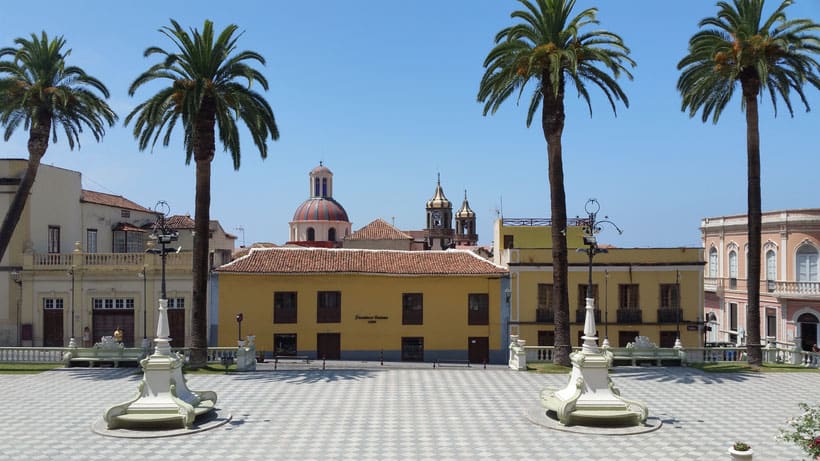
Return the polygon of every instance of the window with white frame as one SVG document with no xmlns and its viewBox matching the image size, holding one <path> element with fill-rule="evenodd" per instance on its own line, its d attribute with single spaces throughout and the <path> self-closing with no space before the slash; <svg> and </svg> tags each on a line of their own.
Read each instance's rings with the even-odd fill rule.
<svg viewBox="0 0 820 461">
<path fill-rule="evenodd" d="M 48 226 L 48 253 L 54 254 L 56 253 L 60 253 L 60 239 L 61 241 L 60 232 L 60 226 Z"/>
<path fill-rule="evenodd" d="M 731 250 L 728 255 L 729 265 L 729 277 L 737 279 L 738 275 L 738 259 L 736 250 Z"/>
<path fill-rule="evenodd" d="M 105 309 L 134 309 L 135 304 L 134 302 L 134 298 L 92 298 L 92 306 L 94 310 Z"/>
<path fill-rule="evenodd" d="M 97 229 L 87 229 L 86 236 L 86 253 L 97 253 Z"/>
<path fill-rule="evenodd" d="M 43 309 L 63 309 L 64 305 L 62 298 L 43 298 Z"/>
<path fill-rule="evenodd" d="M 709 253 L 709 277 L 715 278 L 718 277 L 718 254 L 717 249 L 713 247 Z"/>
<path fill-rule="evenodd" d="M 181 297 L 177 297 L 179 298 L 169 298 L 167 308 L 170 309 L 184 309 L 185 307 L 185 302 L 184 304 L 185 299 Z"/>
<path fill-rule="evenodd" d="M 813 282 L 818 281 L 818 252 L 816 248 L 809 244 L 803 244 L 797 251 L 796 257 L 797 269 L 797 282 Z"/>
<path fill-rule="evenodd" d="M 768 250 L 765 255 L 766 267 L 766 280 L 772 281 L 776 280 L 776 253 L 772 250 Z"/>
</svg>

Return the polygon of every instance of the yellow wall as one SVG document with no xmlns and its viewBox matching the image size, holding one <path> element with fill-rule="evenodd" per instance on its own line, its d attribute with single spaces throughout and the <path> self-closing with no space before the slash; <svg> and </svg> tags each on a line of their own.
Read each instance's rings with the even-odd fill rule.
<svg viewBox="0 0 820 461">
<path fill-rule="evenodd" d="M 681 340 L 684 346 L 696 346 L 702 344 L 703 334 L 701 330 L 689 331 L 686 324 L 694 325 L 703 318 L 703 251 L 699 248 L 609 248 L 608 252 L 596 255 L 593 260 L 593 284 L 598 286 L 598 307 L 601 311 L 601 321 L 597 323 L 599 344 L 607 334 L 612 346 L 618 346 L 620 331 L 635 331 L 659 344 L 662 331 L 676 331 L 677 323 L 658 323 L 658 309 L 660 305 L 660 284 L 680 284 L 682 314 L 680 328 Z M 498 247 L 502 242 L 496 243 L 496 251 L 500 261 L 508 263 L 512 296 L 510 306 L 511 313 L 510 332 L 517 334 L 530 345 L 538 345 L 538 331 L 554 331 L 554 324 L 550 322 L 536 322 L 539 283 L 552 284 L 552 262 L 550 228 L 546 226 L 504 226 L 500 220 L 496 222 L 496 235 L 514 235 L 514 248 L 506 250 Z M 571 345 L 578 346 L 578 332 L 583 330 L 583 320 L 576 323 L 576 310 L 583 307 L 585 295 L 580 295 L 578 286 L 588 284 L 589 260 L 586 254 L 574 250 L 582 246 L 582 229 L 576 226 L 568 229 L 569 284 L 568 282 Z M 639 308 L 642 312 L 642 322 L 634 324 L 618 323 L 619 284 L 639 284 Z"/>
<path fill-rule="evenodd" d="M 492 359 L 501 349 L 501 338 L 507 334 L 501 330 L 500 308 L 501 296 L 500 287 L 501 279 L 484 276 L 461 276 L 423 277 L 346 274 L 300 275 L 219 273 L 219 346 L 235 345 L 238 331 L 235 316 L 239 312 L 243 312 L 242 335 L 256 335 L 257 350 L 272 351 L 274 333 L 296 333 L 298 355 L 316 354 L 316 333 L 340 333 L 342 358 L 346 359 L 346 351 L 361 354 L 371 353 L 370 358 L 377 360 L 382 349 L 388 354 L 401 350 L 401 337 L 424 337 L 425 361 L 435 360 L 440 351 L 465 351 L 461 355 L 466 360 L 468 337 L 488 337 Z M 317 291 L 341 291 L 341 323 L 316 323 Z M 273 298 L 276 291 L 297 291 L 297 324 L 273 324 Z M 489 300 L 489 325 L 468 325 L 467 299 L 469 293 L 487 293 Z M 423 293 L 423 325 L 402 325 L 402 293 Z M 388 317 L 370 324 L 367 320 L 357 320 L 355 315 Z"/>
</svg>

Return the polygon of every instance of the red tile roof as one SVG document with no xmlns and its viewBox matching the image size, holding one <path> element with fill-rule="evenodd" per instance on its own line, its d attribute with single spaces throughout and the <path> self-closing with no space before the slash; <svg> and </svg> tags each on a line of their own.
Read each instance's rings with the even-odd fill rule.
<svg viewBox="0 0 820 461">
<path fill-rule="evenodd" d="M 485 260 L 470 252 L 457 250 L 439 251 L 413 251 L 345 249 L 305 248 L 279 247 L 281 248 L 253 248 L 248 255 L 244 256 L 218 268 L 217 272 L 234 273 L 299 274 L 318 273 L 353 273 L 409 275 L 501 275 L 507 273 L 507 269 Z"/>
<path fill-rule="evenodd" d="M 139 205 L 121 196 L 86 190 L 82 190 L 80 200 L 82 202 L 99 204 L 119 208 L 154 213 L 154 211 Z"/>
<path fill-rule="evenodd" d="M 167 226 L 173 229 L 194 229 L 195 225 L 194 220 L 190 216 L 186 215 L 173 215 L 168 217 L 166 221 Z"/>
<path fill-rule="evenodd" d="M 412 240 L 413 237 L 399 230 L 380 218 L 379 218 L 344 238 L 347 240 Z"/>
</svg>

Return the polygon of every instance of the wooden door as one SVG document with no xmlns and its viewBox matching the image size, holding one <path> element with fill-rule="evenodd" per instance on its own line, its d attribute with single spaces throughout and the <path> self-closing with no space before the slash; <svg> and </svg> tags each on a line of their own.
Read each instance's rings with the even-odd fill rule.
<svg viewBox="0 0 820 461">
<path fill-rule="evenodd" d="M 64 343 L 64 309 L 43 309 L 43 343 L 44 347 L 63 347 L 68 345 Z"/>
<path fill-rule="evenodd" d="M 489 337 L 468 337 L 468 359 L 470 363 L 485 364 L 489 362 Z"/>
<path fill-rule="evenodd" d="M 185 308 L 169 308 L 167 311 L 171 341 L 170 344 L 171 347 L 184 347 L 185 337 Z"/>
<path fill-rule="evenodd" d="M 120 328 L 123 332 L 123 344 L 127 347 L 134 347 L 134 309 L 96 309 L 93 311 L 92 324 L 92 341 L 95 343 L 100 341 L 103 336 L 112 336 L 115 329 Z"/>
<path fill-rule="evenodd" d="M 340 359 L 340 333 L 317 333 L 317 359 L 338 360 Z"/>
</svg>

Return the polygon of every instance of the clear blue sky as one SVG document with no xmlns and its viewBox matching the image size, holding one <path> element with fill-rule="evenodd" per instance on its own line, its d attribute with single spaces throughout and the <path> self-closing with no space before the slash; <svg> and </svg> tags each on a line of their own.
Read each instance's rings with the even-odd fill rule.
<svg viewBox="0 0 820 461">
<path fill-rule="evenodd" d="M 146 88 L 130 99 L 126 90 L 136 76 L 157 61 L 141 56 L 147 46 L 172 47 L 157 30 L 174 18 L 186 27 L 201 27 L 203 19 L 212 19 L 219 29 L 233 22 L 244 31 L 238 47 L 258 51 L 268 60 L 263 72 L 271 84 L 266 96 L 274 110 L 281 135 L 263 162 L 246 135 L 240 171 L 233 171 L 229 156 L 219 148 L 213 164 L 211 213 L 230 233 L 243 226 L 247 244 L 258 241 L 285 242 L 294 210 L 309 196 L 307 172 L 322 160 L 334 173 L 334 197 L 345 206 L 355 230 L 380 217 L 402 229 L 422 229 L 425 217 L 424 202 L 433 195 L 438 172 L 447 197 L 459 208 L 465 188 L 477 217 L 481 243 L 490 244 L 497 209 L 507 217 L 545 217 L 549 215 L 546 145 L 540 127 L 525 128 L 526 103 L 507 102 L 495 116 L 484 116 L 475 95 L 495 32 L 512 23 L 508 14 L 520 5 L 514 0 L 391 1 L 367 0 L 330 1 L 176 2 L 147 0 L 138 2 L 48 2 L 43 8 L 5 7 L 0 15 L 0 46 L 10 46 L 14 38 L 45 30 L 52 35 L 63 34 L 73 51 L 70 60 L 104 82 L 112 93 L 110 102 L 121 118 L 100 144 L 86 135 L 81 150 L 70 151 L 64 141 L 51 145 L 43 162 L 83 172 L 84 188 L 122 195 L 151 208 L 159 199 L 168 201 L 174 213 L 194 213 L 194 167 L 185 165 L 180 132 L 169 147 L 140 153 L 130 130 L 121 124 L 128 111 L 153 93 Z M 715 1 L 578 0 L 576 9 L 597 5 L 602 28 L 621 34 L 637 64 L 634 81 L 620 81 L 632 103 L 614 116 L 602 94 L 593 92 L 593 117 L 573 92 L 567 92 L 567 120 L 563 139 L 568 215 L 580 215 L 589 196 L 599 199 L 601 211 L 626 231 L 622 236 L 606 231 L 600 240 L 622 247 L 700 246 L 699 222 L 702 217 L 746 213 L 745 127 L 739 100 L 734 100 L 716 127 L 680 112 L 676 67 L 699 20 L 716 12 Z M 761 109 L 761 142 L 764 210 L 820 207 L 817 190 L 820 167 L 820 94 L 810 88 L 809 101 L 815 111 L 807 113 L 797 104 L 794 119 L 782 107 L 776 119 L 766 98 Z M 0 157 L 27 157 L 27 134 L 19 130 L 8 143 L 0 143 Z M 798 0 L 788 15 L 820 21 L 820 0 Z"/>
</svg>

